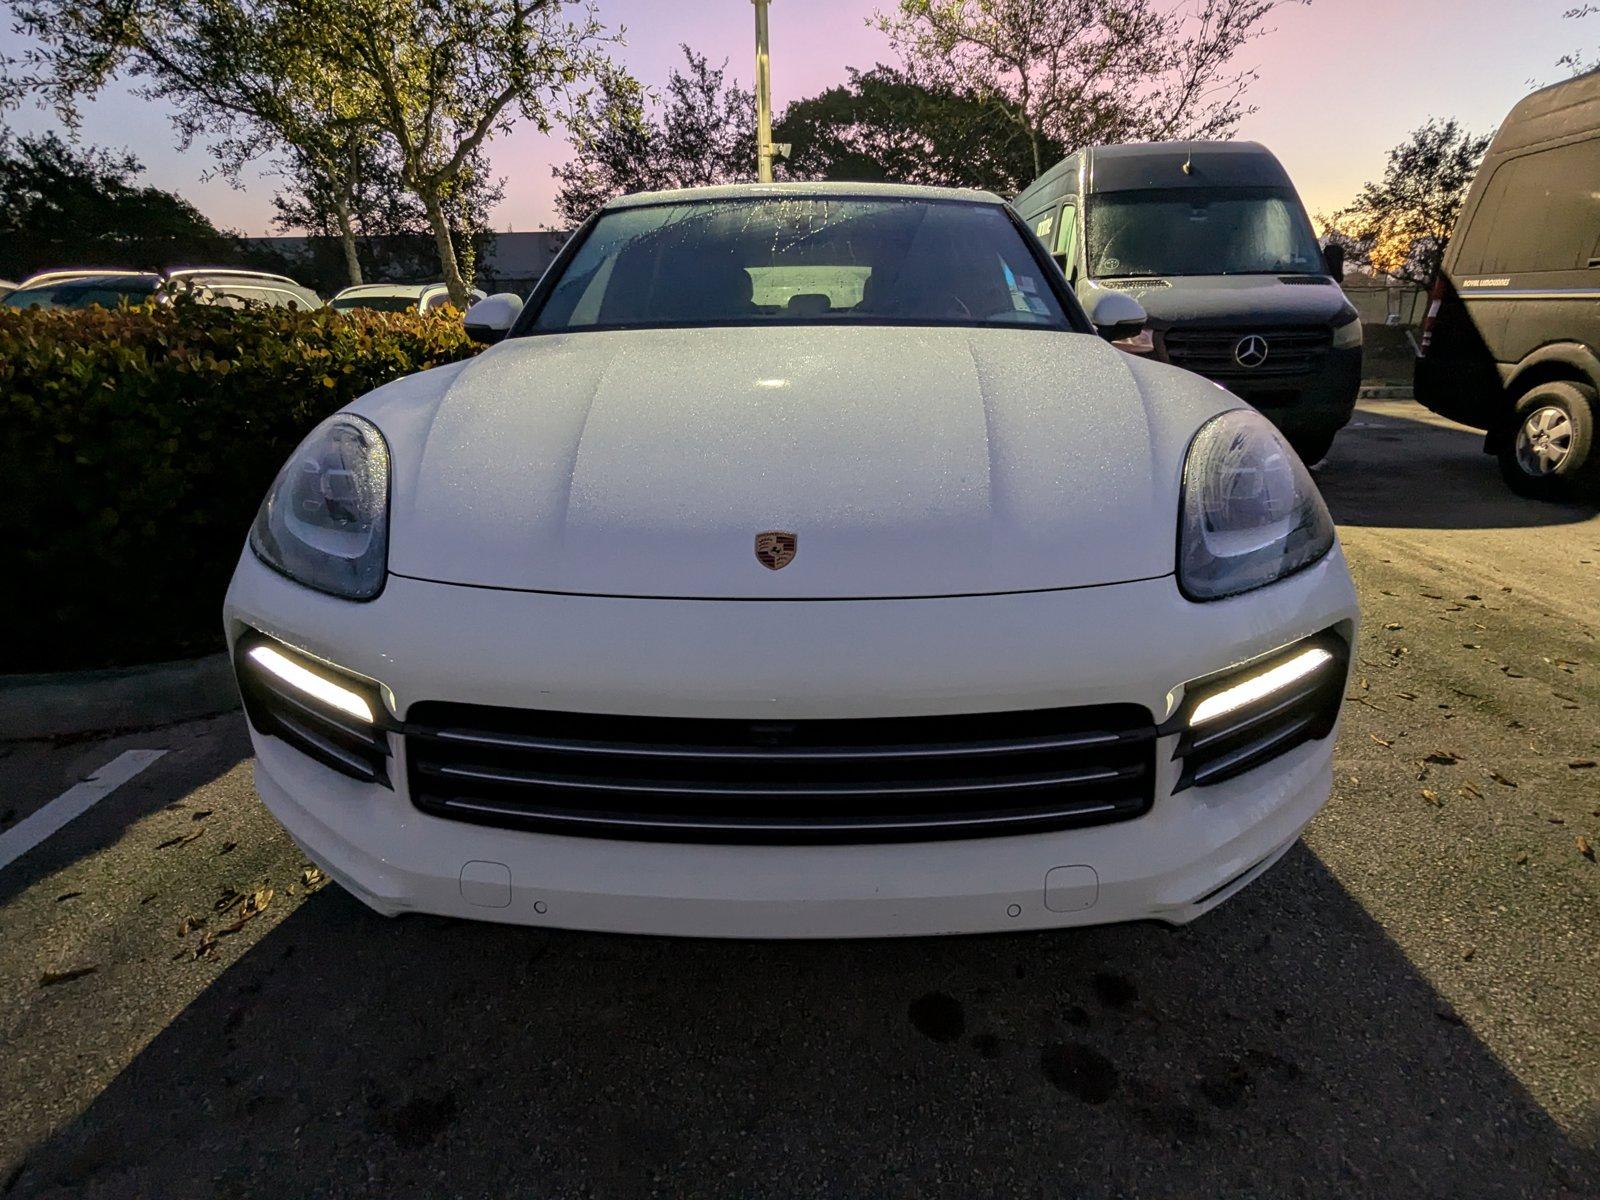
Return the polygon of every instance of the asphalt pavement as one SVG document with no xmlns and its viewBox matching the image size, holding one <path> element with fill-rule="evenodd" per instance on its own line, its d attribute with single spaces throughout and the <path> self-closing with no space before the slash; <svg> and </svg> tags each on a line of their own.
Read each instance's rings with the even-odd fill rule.
<svg viewBox="0 0 1600 1200">
<path fill-rule="evenodd" d="M 1235 899 L 1186 929 L 1136 925 L 1054 933 L 884 942 L 742 943 L 599 936 L 370 913 L 314 871 L 255 798 L 240 715 L 100 737 L 0 744 L 0 839 L 119 758 L 133 775 L 0 872 L 0 1197 L 1012 1197 L 1600 1197 L 1600 899 L 1600 517 L 1592 507 L 1538 505 L 1507 494 L 1478 437 L 1403 402 L 1366 402 L 1319 472 L 1362 594 L 1365 624 L 1340 738 L 1333 800 L 1287 859 Z"/>
</svg>

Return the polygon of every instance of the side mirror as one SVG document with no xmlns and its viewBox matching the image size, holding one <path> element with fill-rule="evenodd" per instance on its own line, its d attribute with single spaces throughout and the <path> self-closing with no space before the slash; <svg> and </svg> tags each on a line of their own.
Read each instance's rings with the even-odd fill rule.
<svg viewBox="0 0 1600 1200">
<path fill-rule="evenodd" d="M 1108 341 L 1114 342 L 1136 337 L 1144 328 L 1147 318 L 1146 312 L 1141 304 L 1125 292 L 1091 285 L 1088 289 L 1081 289 L 1087 314 L 1101 337 Z"/>
<path fill-rule="evenodd" d="M 463 317 L 466 334 L 474 341 L 486 345 L 495 344 L 504 338 L 523 308 L 522 298 L 512 293 L 499 293 L 480 300 L 470 306 Z"/>
<path fill-rule="evenodd" d="M 1345 248 L 1341 243 L 1331 242 L 1323 248 L 1323 254 L 1328 273 L 1338 280 L 1343 280 L 1345 273 Z"/>
</svg>

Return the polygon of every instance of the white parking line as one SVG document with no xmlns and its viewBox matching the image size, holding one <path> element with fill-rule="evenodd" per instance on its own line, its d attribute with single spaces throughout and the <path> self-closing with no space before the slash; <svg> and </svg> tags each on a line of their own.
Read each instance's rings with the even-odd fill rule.
<svg viewBox="0 0 1600 1200">
<path fill-rule="evenodd" d="M 122 785 L 137 775 L 165 754 L 166 750 L 134 749 L 124 752 L 86 779 L 70 788 L 0 836 L 0 869 L 4 868 L 40 843 Z"/>
</svg>

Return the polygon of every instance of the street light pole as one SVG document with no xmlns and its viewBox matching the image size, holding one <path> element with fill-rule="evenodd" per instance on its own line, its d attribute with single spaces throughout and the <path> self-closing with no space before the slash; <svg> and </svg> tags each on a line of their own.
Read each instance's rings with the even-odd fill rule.
<svg viewBox="0 0 1600 1200">
<path fill-rule="evenodd" d="M 756 81 L 758 182 L 772 183 L 773 147 L 771 129 L 771 92 L 768 32 L 768 0 L 753 0 L 756 16 Z"/>
</svg>

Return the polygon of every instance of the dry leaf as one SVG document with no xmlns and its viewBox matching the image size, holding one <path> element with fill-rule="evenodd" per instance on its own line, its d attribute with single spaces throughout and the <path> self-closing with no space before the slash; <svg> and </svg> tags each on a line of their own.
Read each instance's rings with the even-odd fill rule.
<svg viewBox="0 0 1600 1200">
<path fill-rule="evenodd" d="M 1391 622 L 1385 624 L 1383 628 L 1390 631 L 1403 629 L 1404 627 L 1400 622 Z"/>
<path fill-rule="evenodd" d="M 205 831 L 204 826 L 186 835 L 171 838 L 158 844 L 156 849 L 160 850 L 186 844 L 193 841 L 202 836 Z"/>
<path fill-rule="evenodd" d="M 1597 765 L 1595 760 L 1587 759 L 1570 760 L 1568 764 L 1570 769 L 1580 770 L 1593 768 Z"/>
<path fill-rule="evenodd" d="M 1442 807 L 1442 801 L 1436 791 L 1425 788 L 1420 790 L 1420 794 L 1426 802 L 1437 807 Z"/>
<path fill-rule="evenodd" d="M 1467 783 L 1462 785 L 1459 791 L 1461 795 L 1482 799 L 1482 794 L 1472 783 Z"/>
<path fill-rule="evenodd" d="M 1596 861 L 1596 854 L 1593 847 L 1585 836 L 1579 835 L 1575 840 L 1579 853 L 1586 859 L 1592 862 Z"/>
<path fill-rule="evenodd" d="M 1386 740 L 1375 735 L 1369 733 L 1369 737 L 1376 743 L 1386 748 L 1392 747 L 1392 741 Z"/>
<path fill-rule="evenodd" d="M 1496 782 L 1508 787 L 1514 788 L 1518 787 L 1517 783 L 1497 771 L 1490 770 L 1487 776 Z"/>
<path fill-rule="evenodd" d="M 45 971 L 41 976 L 39 984 L 42 988 L 71 981 L 98 972 L 98 967 L 94 965 L 58 972 Z"/>
</svg>

